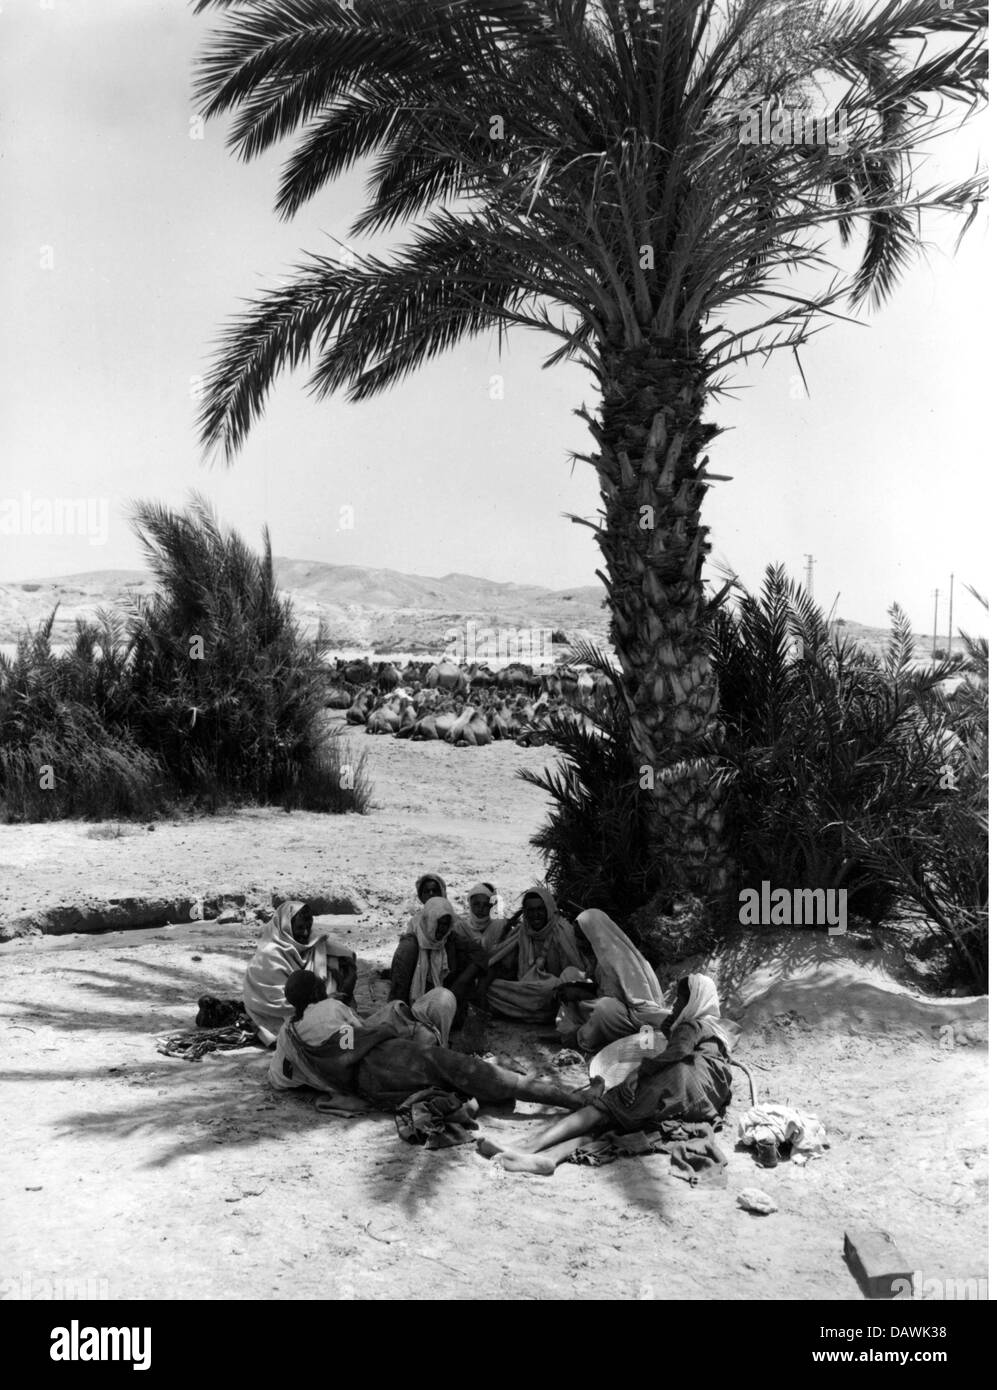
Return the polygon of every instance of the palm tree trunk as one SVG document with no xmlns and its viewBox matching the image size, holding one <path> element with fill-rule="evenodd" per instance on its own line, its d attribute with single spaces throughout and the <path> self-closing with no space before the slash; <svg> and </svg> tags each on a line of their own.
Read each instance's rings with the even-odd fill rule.
<svg viewBox="0 0 997 1390">
<path fill-rule="evenodd" d="M 591 458 L 599 475 L 605 515 L 604 526 L 597 533 L 606 564 L 605 582 L 612 617 L 611 639 L 621 663 L 630 706 L 630 721 L 636 761 L 652 821 L 651 838 L 665 870 L 665 882 L 713 897 L 724 889 L 729 876 L 718 795 L 710 760 L 704 756 L 703 739 L 714 723 L 718 697 L 708 651 L 702 566 L 709 549 L 700 515 L 706 490 L 704 450 L 720 430 L 702 419 L 706 403 L 706 375 L 697 337 L 676 342 L 658 339 L 638 348 L 607 349 L 603 355 L 603 400 L 598 421 L 585 416 L 600 448 Z"/>
</svg>

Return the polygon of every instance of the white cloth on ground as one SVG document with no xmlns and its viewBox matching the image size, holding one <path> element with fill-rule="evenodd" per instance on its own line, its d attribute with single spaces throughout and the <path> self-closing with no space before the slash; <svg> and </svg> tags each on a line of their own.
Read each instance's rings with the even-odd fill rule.
<svg viewBox="0 0 997 1390">
<path fill-rule="evenodd" d="M 738 1122 L 738 1141 L 752 1147 L 767 1140 L 774 1140 L 777 1145 L 789 1144 L 793 1155 L 821 1156 L 823 1149 L 828 1147 L 825 1129 L 817 1117 L 789 1106 L 765 1103 L 753 1107 L 740 1116 Z"/>
</svg>

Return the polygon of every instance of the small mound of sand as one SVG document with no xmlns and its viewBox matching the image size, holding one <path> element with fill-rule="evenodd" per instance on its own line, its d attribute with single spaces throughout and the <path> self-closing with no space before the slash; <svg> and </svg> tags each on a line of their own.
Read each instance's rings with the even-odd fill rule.
<svg viewBox="0 0 997 1390">
<path fill-rule="evenodd" d="M 743 937 L 708 956 L 683 961 L 678 973 L 701 970 L 715 978 L 726 1014 L 740 1022 L 744 1031 L 777 1028 L 792 1031 L 828 1030 L 848 1034 L 931 1035 L 944 1046 L 987 1043 L 988 997 L 928 997 L 915 989 L 902 950 L 895 943 L 880 944 L 852 935 L 831 937 L 821 932 L 745 932 Z"/>
</svg>

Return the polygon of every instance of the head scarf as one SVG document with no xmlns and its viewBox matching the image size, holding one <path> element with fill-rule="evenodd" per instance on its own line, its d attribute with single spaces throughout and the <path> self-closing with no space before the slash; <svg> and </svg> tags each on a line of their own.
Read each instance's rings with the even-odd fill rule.
<svg viewBox="0 0 997 1390">
<path fill-rule="evenodd" d="M 490 908 L 495 906 L 497 894 L 494 886 L 482 881 L 472 886 L 467 894 L 470 921 L 478 921 L 470 911 L 470 899 L 475 896 L 486 896 L 489 900 Z"/>
<path fill-rule="evenodd" d="M 287 900 L 279 905 L 270 921 L 261 933 L 261 944 L 266 938 L 276 945 L 292 948 L 300 954 L 313 950 L 320 940 L 324 939 L 325 933 L 317 930 L 313 922 L 308 942 L 302 943 L 296 942 L 292 932 L 292 921 L 299 910 L 307 905 L 303 900 Z"/>
<path fill-rule="evenodd" d="M 716 985 L 710 977 L 702 974 L 693 974 L 685 977 L 690 993 L 689 1000 L 674 1019 L 671 1025 L 672 1031 L 681 1023 L 701 1023 L 714 1032 L 729 1053 L 731 1043 L 728 1033 L 722 1026 L 720 1020 L 720 1004 Z"/>
<path fill-rule="evenodd" d="M 548 944 L 553 936 L 558 923 L 558 914 L 555 900 L 549 889 L 542 885 L 537 885 L 523 893 L 522 902 L 524 914 L 519 925 L 519 956 L 518 967 L 520 979 L 541 955 L 545 955 Z M 543 901 L 547 914 L 546 923 L 538 930 L 532 930 L 528 927 L 525 916 L 525 900 L 527 896 L 537 896 Z"/>
<path fill-rule="evenodd" d="M 453 930 L 456 917 L 453 907 L 445 897 L 433 897 L 427 901 L 415 923 L 415 933 L 419 946 L 419 955 L 410 990 L 410 1002 L 414 1002 L 432 988 L 441 988 L 449 969 L 446 942 Z M 436 940 L 436 925 L 443 915 L 451 915 L 451 927 L 440 940 Z"/>
<path fill-rule="evenodd" d="M 651 966 L 621 929 L 606 913 L 596 909 L 587 909 L 578 915 L 577 924 L 593 947 L 600 971 L 599 989 L 632 1007 L 638 1004 L 649 1004 L 660 1007 L 663 1002 L 661 987 Z"/>
<path fill-rule="evenodd" d="M 416 891 L 417 897 L 424 883 L 428 880 L 435 882 L 438 886 L 440 890 L 440 895 L 445 899 L 447 890 L 446 884 L 442 876 L 434 872 L 429 872 L 421 875 L 416 881 Z"/>
<path fill-rule="evenodd" d="M 298 900 L 289 900 L 282 903 L 262 930 L 256 952 L 247 969 L 243 991 L 243 1001 L 247 1011 L 266 1041 L 273 1037 L 284 1019 L 290 1016 L 291 1010 L 284 992 L 285 983 L 293 972 L 309 970 L 324 981 L 327 976 L 327 959 L 324 944 L 327 937 L 313 926 L 308 942 L 298 943 L 292 935 L 291 923 L 294 916 L 305 904 Z"/>
</svg>

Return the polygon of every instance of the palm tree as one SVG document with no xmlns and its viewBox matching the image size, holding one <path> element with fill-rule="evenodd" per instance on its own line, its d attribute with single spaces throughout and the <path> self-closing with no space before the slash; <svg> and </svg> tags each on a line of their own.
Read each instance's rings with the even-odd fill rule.
<svg viewBox="0 0 997 1390">
<path fill-rule="evenodd" d="M 367 200 L 349 234 L 408 233 L 390 253 L 308 258 L 290 282 L 259 297 L 225 334 L 206 386 L 201 423 L 204 444 L 235 456 L 280 371 L 315 357 L 310 387 L 319 398 L 343 388 L 355 402 L 368 398 L 466 337 L 522 325 L 558 339 L 546 364 L 572 359 L 592 371 L 601 401 L 595 414 L 580 410 L 592 434 L 603 511 L 596 532 L 611 613 L 611 636 L 624 676 L 636 765 L 655 770 L 648 805 L 659 851 L 688 886 L 721 888 L 725 875 L 721 817 L 711 759 L 703 754 L 717 707 L 702 570 L 709 547 L 700 511 L 710 482 L 705 451 L 719 430 L 705 419 L 708 401 L 737 363 L 780 346 L 794 350 L 844 305 L 883 304 L 922 243 L 919 215 L 929 209 L 974 216 L 983 191 L 977 176 L 947 187 L 918 186 L 918 149 L 950 108 L 969 114 L 984 98 L 984 6 L 945 8 L 936 0 L 887 0 L 872 13 L 829 0 L 383 0 L 198 0 L 197 8 L 229 10 L 199 61 L 198 93 L 206 116 L 235 112 L 230 144 L 247 160 L 300 131 L 283 171 L 276 208 L 286 218 L 356 162 L 372 161 Z M 821 113 L 831 99 L 847 119 L 847 138 L 823 143 L 753 143 L 753 119 L 775 115 L 780 140 L 793 107 Z M 829 250 L 835 231 L 843 244 L 863 238 L 836 271 Z"/>
</svg>

